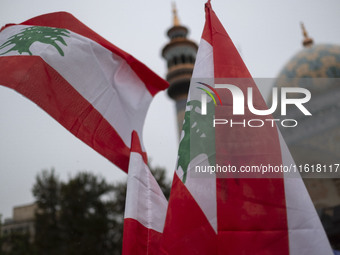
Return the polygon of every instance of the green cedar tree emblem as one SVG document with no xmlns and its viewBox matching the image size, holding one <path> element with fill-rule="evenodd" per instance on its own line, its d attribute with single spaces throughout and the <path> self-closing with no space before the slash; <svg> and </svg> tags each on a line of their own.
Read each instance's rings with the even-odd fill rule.
<svg viewBox="0 0 340 255">
<path fill-rule="evenodd" d="M 215 129 L 213 128 L 214 110 L 215 109 L 214 102 L 211 100 L 207 105 L 207 115 L 202 115 L 196 110 L 201 108 L 201 102 L 197 100 L 192 100 L 186 104 L 191 108 L 185 112 L 183 127 L 184 135 L 179 145 L 179 149 L 178 156 L 179 154 L 177 169 L 180 165 L 184 172 L 182 180 L 184 184 L 186 181 L 188 168 L 190 161 L 200 154 L 206 154 L 210 165 L 215 165 L 216 160 L 215 157 Z"/>
<path fill-rule="evenodd" d="M 8 40 L 0 46 L 0 50 L 13 44 L 13 47 L 8 50 L 0 55 L 3 55 L 11 51 L 18 51 L 19 54 L 27 53 L 32 56 L 32 52 L 30 50 L 31 45 L 35 42 L 39 42 L 51 45 L 55 47 L 61 56 L 64 56 L 64 53 L 60 46 L 56 43 L 59 42 L 67 47 L 67 45 L 63 37 L 69 37 L 70 32 L 68 30 L 64 29 L 57 28 L 36 26 L 33 26 L 22 29 L 20 33 L 14 35 L 8 38 Z"/>
</svg>

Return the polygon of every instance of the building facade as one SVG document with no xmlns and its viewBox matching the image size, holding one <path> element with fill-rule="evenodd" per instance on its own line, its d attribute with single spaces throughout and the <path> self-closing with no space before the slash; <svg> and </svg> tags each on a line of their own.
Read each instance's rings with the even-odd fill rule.
<svg viewBox="0 0 340 255">
<path fill-rule="evenodd" d="M 34 221 L 35 217 L 35 213 L 37 209 L 36 203 L 27 205 L 17 206 L 13 208 L 13 217 L 9 219 L 5 219 L 5 222 L 1 226 L 0 232 L 0 236 L 2 240 L 0 251 L 9 252 L 14 248 L 13 245 L 16 245 L 15 241 L 13 242 L 12 238 L 16 236 L 17 237 L 24 237 L 27 243 L 33 243 L 34 239 L 35 231 L 35 225 Z"/>
<path fill-rule="evenodd" d="M 10 219 L 5 219 L 5 222 L 2 224 L 1 229 L 1 236 L 7 236 L 13 234 L 28 234 L 30 239 L 30 242 L 33 242 L 35 233 L 35 224 L 34 226 L 35 213 L 37 209 L 37 205 L 35 203 L 26 205 L 20 206 L 18 206 L 13 208 L 13 217 Z"/>
</svg>

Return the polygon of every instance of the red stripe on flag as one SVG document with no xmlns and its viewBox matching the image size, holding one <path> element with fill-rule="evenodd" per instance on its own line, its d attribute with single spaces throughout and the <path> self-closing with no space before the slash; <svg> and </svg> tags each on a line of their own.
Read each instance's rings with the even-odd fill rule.
<svg viewBox="0 0 340 255">
<path fill-rule="evenodd" d="M 210 2 L 206 4 L 206 23 L 204 32 L 202 37 L 206 40 L 213 46 L 214 50 L 214 66 L 215 78 L 252 78 L 248 70 L 238 52 L 231 39 L 218 19 L 211 7 Z"/>
<path fill-rule="evenodd" d="M 88 27 L 77 19 L 71 14 L 66 12 L 56 12 L 53 13 L 41 15 L 20 23 L 22 25 L 47 26 L 49 27 L 64 28 L 79 34 L 88 38 L 96 42 L 111 51 L 115 54 L 123 58 L 128 63 L 138 76 L 143 82 L 150 93 L 153 96 L 162 90 L 166 89 L 169 85 L 166 81 L 157 75 L 142 63 L 129 54 L 115 46 L 95 32 Z M 16 24 L 11 24 L 1 28 L 3 29 L 11 25 L 15 25 Z"/>
<path fill-rule="evenodd" d="M 219 250 L 220 254 L 276 254 L 285 255 L 289 254 L 289 241 L 285 199 L 284 181 L 280 173 L 275 175 L 273 179 L 262 176 L 263 179 L 247 179 L 247 174 L 236 176 L 222 176 L 218 175 L 216 182 Z M 235 166 L 237 170 L 244 166 L 277 165 L 281 165 L 281 151 L 275 139 L 277 135 L 276 128 L 269 127 L 257 128 L 245 127 L 238 125 L 231 127 L 227 125 L 217 125 L 215 130 L 216 140 L 216 164 L 221 166 L 228 165 Z M 215 109 L 215 118 L 221 118 L 232 119 L 236 122 L 241 122 L 241 118 L 247 122 L 250 118 L 255 118 L 249 112 L 245 115 L 237 118 L 231 114 L 232 106 L 217 106 Z M 257 116 L 256 119 L 262 119 L 269 118 L 268 116 Z M 222 101 L 225 102 L 225 97 L 222 96 Z"/>
<path fill-rule="evenodd" d="M 130 151 L 133 152 L 139 153 L 142 157 L 145 164 L 147 165 L 148 163 L 147 155 L 146 152 L 144 152 L 141 146 L 140 140 L 137 132 L 135 130 L 132 132 L 131 141 L 131 147 Z"/>
<path fill-rule="evenodd" d="M 217 247 L 216 234 L 211 226 L 202 210 L 175 172 L 174 175 L 167 214 L 164 229 L 160 252 L 163 254 L 184 255 L 195 254 L 199 255 L 216 254 Z"/>
<path fill-rule="evenodd" d="M 13 89 L 20 93 L 38 105 L 62 125 L 78 138 L 126 172 L 128 171 L 128 166 L 130 150 L 125 144 L 117 132 L 89 102 L 85 99 L 56 71 L 38 56 L 7 56 L 0 58 L 0 84 Z"/>
<path fill-rule="evenodd" d="M 129 218 L 124 219 L 124 223 L 123 246 L 123 251 L 122 255 L 129 254 L 134 254 L 139 255 L 137 254 L 158 255 L 159 253 L 159 247 L 160 241 L 162 234 L 152 229 L 148 229 L 136 220 L 134 219 Z M 138 232 L 138 235 L 134 234 Z"/>
<path fill-rule="evenodd" d="M 279 174 L 276 179 L 216 178 L 218 232 L 218 254 L 280 254 L 285 255 L 289 254 L 289 248 L 288 229 L 283 176 Z M 230 164 L 238 169 L 243 166 L 266 164 L 278 165 L 282 163 L 280 147 L 277 130 L 271 127 L 257 128 L 245 127 L 239 124 L 231 127 L 227 125 L 217 125 L 215 130 L 216 138 L 216 164 L 221 166 Z M 233 43 L 211 8 L 210 1 L 206 5 L 206 21 L 204 37 L 213 47 L 214 65 L 214 78 L 251 78 L 250 74 L 237 51 Z M 231 95 L 221 91 L 223 106 L 215 107 L 215 119 L 232 119 L 238 122 L 243 120 L 272 118 L 270 116 L 255 116 L 246 109 L 245 115 L 239 116 L 232 115 Z M 257 108 L 266 109 L 266 105 L 255 83 L 250 79 L 238 80 L 234 79 L 231 83 L 239 87 L 246 94 L 247 87 L 253 87 Z"/>
</svg>

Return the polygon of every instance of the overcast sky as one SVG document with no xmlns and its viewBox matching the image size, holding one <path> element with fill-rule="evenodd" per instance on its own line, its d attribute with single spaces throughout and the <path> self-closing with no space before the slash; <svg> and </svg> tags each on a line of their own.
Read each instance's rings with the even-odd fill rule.
<svg viewBox="0 0 340 255">
<path fill-rule="evenodd" d="M 36 174 L 43 169 L 55 168 L 63 181 L 80 171 L 85 170 L 100 174 L 110 182 L 124 179 L 126 175 L 97 153 L 81 142 L 35 105 L 15 92 L 0 86 L 0 213 L 6 218 L 12 215 L 12 207 L 33 202 L 31 190 Z M 301 49 L 302 36 L 299 23 L 303 21 L 310 35 L 316 43 L 340 44 L 340 0 L 287 0 L 283 1 L 257 0 L 242 0 L 236 1 L 212 0 L 212 5 L 214 10 L 234 42 L 252 75 L 257 78 L 274 78 L 290 58 Z M 56 1 L 36 0 L 25 1 L 21 0 L 1 0 L 0 19 L 0 26 L 10 23 L 19 23 L 35 16 L 51 12 L 66 11 L 71 13 L 84 23 L 117 46 L 133 55 L 161 76 L 165 78 L 166 66 L 160 54 L 162 48 L 168 41 L 166 31 L 172 24 L 171 0 L 149 0 L 145 1 L 135 0 L 99 0 L 95 1 L 83 0 L 60 0 Z M 152 166 L 165 166 L 171 178 L 176 163 L 178 143 L 174 105 L 164 91 L 156 96 L 150 108 L 144 129 L 144 141 Z M 204 23 L 204 0 L 177 0 L 178 13 L 181 23 L 190 29 L 189 38 L 199 43 Z"/>
</svg>

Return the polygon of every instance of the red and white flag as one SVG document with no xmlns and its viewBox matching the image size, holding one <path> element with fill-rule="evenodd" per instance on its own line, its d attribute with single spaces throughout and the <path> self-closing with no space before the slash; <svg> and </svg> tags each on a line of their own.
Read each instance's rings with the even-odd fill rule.
<svg viewBox="0 0 340 255">
<path fill-rule="evenodd" d="M 0 36 L 0 84 L 13 89 L 33 101 L 77 137 L 123 170 L 127 172 L 130 152 L 131 132 L 135 129 L 141 138 L 146 113 L 153 96 L 159 91 L 167 88 L 168 84 L 135 58 L 112 44 L 90 29 L 69 13 L 57 12 L 36 17 L 19 24 L 10 24 L 1 29 Z"/>
<path fill-rule="evenodd" d="M 130 162 L 129 166 L 127 188 L 126 204 L 125 208 L 123 242 L 123 255 L 157 255 L 163 230 L 168 202 L 157 182 L 153 176 L 147 164 L 147 157 L 141 147 L 138 135 L 134 130 L 132 136 Z"/>
<path fill-rule="evenodd" d="M 294 164 L 289 151 L 276 127 L 266 125 L 258 128 L 244 127 L 243 123 L 251 119 L 268 119 L 272 116 L 256 116 L 245 106 L 245 115 L 233 115 L 233 96 L 224 90 L 212 88 L 213 84 L 222 81 L 236 85 L 246 96 L 248 87 L 252 87 L 255 109 L 266 109 L 267 107 L 258 89 L 229 36 L 213 11 L 209 0 L 206 6 L 206 21 L 198 52 L 191 83 L 179 149 L 177 167 L 173 181 L 160 250 L 160 254 L 268 254 L 293 255 L 304 254 L 309 255 L 326 254 L 331 255 L 332 251 L 323 228 L 305 187 L 300 177 L 286 177 L 284 173 L 274 174 L 273 178 L 242 178 L 232 173 L 227 176 L 212 172 L 208 173 L 207 169 L 231 166 L 238 170 L 243 166 L 259 166 L 263 164 L 275 166 Z M 206 100 L 204 112 L 201 97 L 206 92 L 219 94 L 218 100 Z M 214 119 L 234 119 L 234 125 L 213 125 Z"/>
</svg>

